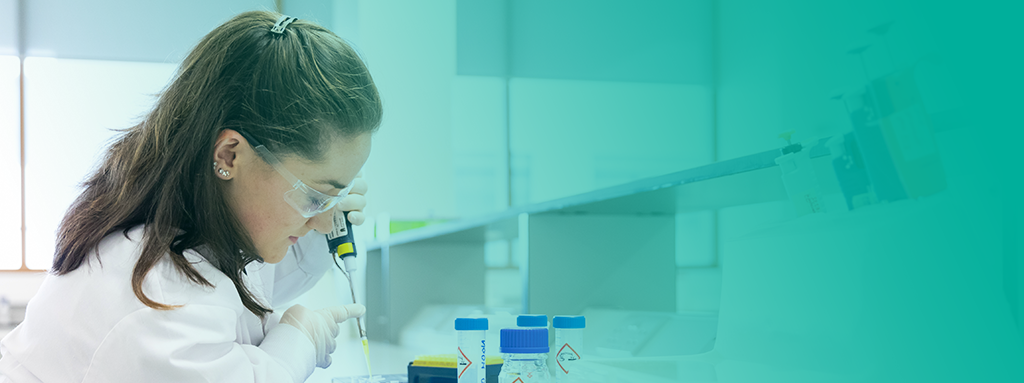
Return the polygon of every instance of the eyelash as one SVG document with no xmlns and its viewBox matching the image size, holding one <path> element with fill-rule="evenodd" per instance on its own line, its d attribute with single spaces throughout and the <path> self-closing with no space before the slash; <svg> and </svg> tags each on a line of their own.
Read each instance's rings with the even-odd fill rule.
<svg viewBox="0 0 1024 383">
<path fill-rule="evenodd" d="M 319 210 L 319 208 L 323 206 L 325 200 L 309 197 L 308 200 L 308 209 L 312 211 Z"/>
</svg>

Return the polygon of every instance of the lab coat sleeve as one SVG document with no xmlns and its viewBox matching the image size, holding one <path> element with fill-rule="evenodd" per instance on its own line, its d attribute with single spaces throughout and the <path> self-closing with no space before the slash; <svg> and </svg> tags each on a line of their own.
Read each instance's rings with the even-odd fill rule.
<svg viewBox="0 0 1024 383">
<path fill-rule="evenodd" d="M 187 304 L 179 308 L 168 310 L 141 309 L 126 316 L 111 330 L 95 353 L 84 382 L 304 382 L 315 368 L 315 352 L 311 342 L 300 330 L 289 325 L 275 326 L 259 346 L 236 343 L 236 324 L 238 312 L 220 306 Z"/>
<path fill-rule="evenodd" d="M 334 266 L 332 256 L 328 249 L 325 235 L 315 231 L 310 231 L 307 235 L 299 239 L 297 243 L 290 247 L 287 254 L 282 261 L 274 265 L 275 270 L 274 281 L 272 287 L 272 306 L 277 307 L 296 298 L 312 288 L 323 276 L 328 269 Z"/>
</svg>

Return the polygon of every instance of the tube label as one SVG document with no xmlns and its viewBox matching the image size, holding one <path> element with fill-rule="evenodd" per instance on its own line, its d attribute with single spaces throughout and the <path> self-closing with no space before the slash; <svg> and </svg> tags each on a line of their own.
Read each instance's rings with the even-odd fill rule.
<svg viewBox="0 0 1024 383">
<path fill-rule="evenodd" d="M 480 359 L 478 362 L 478 378 L 480 383 L 486 383 L 486 339 L 481 339 L 480 344 Z"/>
<path fill-rule="evenodd" d="M 556 354 L 556 361 L 560 368 L 564 374 L 569 374 L 569 364 L 575 361 L 581 359 L 579 355 L 573 348 L 569 343 L 565 343 Z"/>
<path fill-rule="evenodd" d="M 458 374 L 457 379 L 462 380 L 464 375 L 469 369 L 470 366 L 473 365 L 473 361 L 465 355 L 461 347 L 459 347 L 457 356 L 458 360 Z"/>
</svg>

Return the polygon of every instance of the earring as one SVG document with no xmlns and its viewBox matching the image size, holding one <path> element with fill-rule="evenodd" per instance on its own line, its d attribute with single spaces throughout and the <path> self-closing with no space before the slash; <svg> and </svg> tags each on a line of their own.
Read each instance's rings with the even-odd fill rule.
<svg viewBox="0 0 1024 383">
<path fill-rule="evenodd" d="M 214 166 L 214 170 L 218 173 L 223 177 L 225 177 L 225 178 L 230 176 L 230 172 L 226 170 L 217 168 L 217 163 L 215 160 L 213 163 Z"/>
</svg>

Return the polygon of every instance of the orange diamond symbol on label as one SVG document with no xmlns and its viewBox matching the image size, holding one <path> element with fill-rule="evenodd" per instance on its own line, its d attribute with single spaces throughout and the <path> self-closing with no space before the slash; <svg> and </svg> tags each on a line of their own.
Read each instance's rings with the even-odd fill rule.
<svg viewBox="0 0 1024 383">
<path fill-rule="evenodd" d="M 556 361 L 560 368 L 567 374 L 569 373 L 565 366 L 561 362 L 568 362 L 575 361 L 581 359 L 578 353 L 567 343 L 556 353 Z"/>
<path fill-rule="evenodd" d="M 465 368 L 461 371 L 459 372 L 458 377 L 459 379 L 463 375 L 465 371 L 469 369 L 469 368 L 473 363 L 473 361 L 469 359 L 469 358 L 465 356 L 464 352 L 462 352 L 461 348 L 458 348 L 459 352 L 461 356 L 461 359 L 467 361 L 468 363 Z"/>
<path fill-rule="evenodd" d="M 512 383 L 523 383 L 522 379 L 517 377 Z"/>
</svg>

